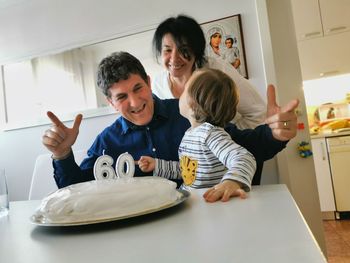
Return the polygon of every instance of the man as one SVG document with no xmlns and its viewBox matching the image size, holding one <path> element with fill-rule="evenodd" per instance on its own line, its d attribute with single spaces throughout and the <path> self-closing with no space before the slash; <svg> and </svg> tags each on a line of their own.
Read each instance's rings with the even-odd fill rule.
<svg viewBox="0 0 350 263">
<path fill-rule="evenodd" d="M 179 114 L 178 99 L 161 100 L 151 94 L 150 79 L 139 60 L 126 52 L 116 52 L 102 60 L 98 68 L 97 83 L 99 87 L 106 96 L 108 101 L 121 116 L 110 126 L 103 130 L 97 137 L 88 151 L 88 156 L 79 167 L 75 162 L 71 148 L 77 138 L 82 117 L 80 113 L 76 118 L 72 128 L 66 127 L 52 112 L 47 113 L 54 126 L 46 131 L 42 139 L 43 143 L 52 153 L 55 179 L 58 187 L 64 187 L 71 184 L 93 180 L 93 167 L 97 158 L 104 154 L 111 156 L 115 162 L 120 154 L 128 152 L 136 161 L 143 155 L 166 160 L 178 161 L 178 147 L 185 132 L 190 126 L 189 122 Z M 233 125 L 227 126 L 227 131 L 236 142 L 249 150 L 254 156 L 258 164 L 255 183 L 259 183 L 263 161 L 271 158 L 286 146 L 286 141 L 294 137 L 296 133 L 296 118 L 293 110 L 297 105 L 297 101 L 291 102 L 283 110 L 275 103 L 274 88 L 269 86 L 269 101 L 267 125 L 262 125 L 253 130 L 240 131 Z M 151 173 L 144 173 L 136 166 L 135 176 L 153 175 Z"/>
</svg>

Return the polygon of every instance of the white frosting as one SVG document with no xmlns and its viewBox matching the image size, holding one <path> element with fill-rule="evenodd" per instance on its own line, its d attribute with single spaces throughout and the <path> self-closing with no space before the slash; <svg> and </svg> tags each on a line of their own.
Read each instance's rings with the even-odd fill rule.
<svg viewBox="0 0 350 263">
<path fill-rule="evenodd" d="M 176 190 L 176 184 L 164 178 L 149 176 L 151 177 L 122 178 L 115 180 L 98 180 L 81 183 L 73 185 L 60 189 L 43 199 L 41 204 L 34 216 L 42 218 L 45 223 L 69 223 L 108 219 L 126 216 L 158 208 L 172 203 L 178 199 L 179 194 Z"/>
</svg>

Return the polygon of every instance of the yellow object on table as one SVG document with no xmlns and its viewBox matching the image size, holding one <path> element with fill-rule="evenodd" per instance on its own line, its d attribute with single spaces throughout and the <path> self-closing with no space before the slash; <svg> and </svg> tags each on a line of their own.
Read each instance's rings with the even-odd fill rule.
<svg viewBox="0 0 350 263">
<path fill-rule="evenodd" d="M 327 124 L 322 126 L 321 129 L 324 130 L 335 130 L 337 129 L 349 127 L 349 123 L 348 120 L 344 119 L 340 120 L 333 121 Z"/>
</svg>

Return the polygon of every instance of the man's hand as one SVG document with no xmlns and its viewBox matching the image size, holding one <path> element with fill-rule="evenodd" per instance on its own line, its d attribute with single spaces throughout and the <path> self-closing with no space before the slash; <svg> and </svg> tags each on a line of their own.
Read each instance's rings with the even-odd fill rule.
<svg viewBox="0 0 350 263">
<path fill-rule="evenodd" d="M 224 181 L 216 185 L 205 192 L 203 196 L 206 201 L 209 202 L 215 202 L 221 199 L 221 201 L 225 202 L 229 200 L 232 197 L 238 196 L 242 199 L 246 199 L 246 193 L 241 187 L 240 183 L 230 180 L 224 180 Z"/>
<path fill-rule="evenodd" d="M 75 118 L 74 123 L 72 128 L 66 127 L 55 114 L 49 111 L 47 115 L 50 119 L 53 125 L 50 129 L 46 130 L 42 138 L 42 142 L 47 149 L 52 152 L 54 158 L 60 158 L 68 155 L 71 150 L 71 147 L 75 142 L 79 132 L 79 128 L 82 120 L 82 115 L 78 114 Z"/>
<path fill-rule="evenodd" d="M 264 123 L 268 124 L 272 131 L 273 137 L 278 140 L 282 141 L 286 141 L 291 139 L 295 137 L 297 132 L 297 117 L 295 113 L 295 110 L 300 102 L 296 99 L 289 102 L 289 103 L 282 107 L 279 106 L 276 101 L 275 87 L 273 85 L 269 85 L 267 91 L 267 117 Z"/>
</svg>

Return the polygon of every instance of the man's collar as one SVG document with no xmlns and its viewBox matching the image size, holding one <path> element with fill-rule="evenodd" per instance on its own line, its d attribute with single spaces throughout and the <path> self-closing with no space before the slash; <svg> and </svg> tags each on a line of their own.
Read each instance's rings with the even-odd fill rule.
<svg viewBox="0 0 350 263">
<path fill-rule="evenodd" d="M 155 119 L 157 120 L 159 118 L 165 118 L 165 119 L 169 118 L 169 113 L 166 106 L 165 105 L 165 100 L 163 100 L 159 99 L 156 95 L 153 94 L 154 102 L 154 114 L 152 120 Z"/>
</svg>

